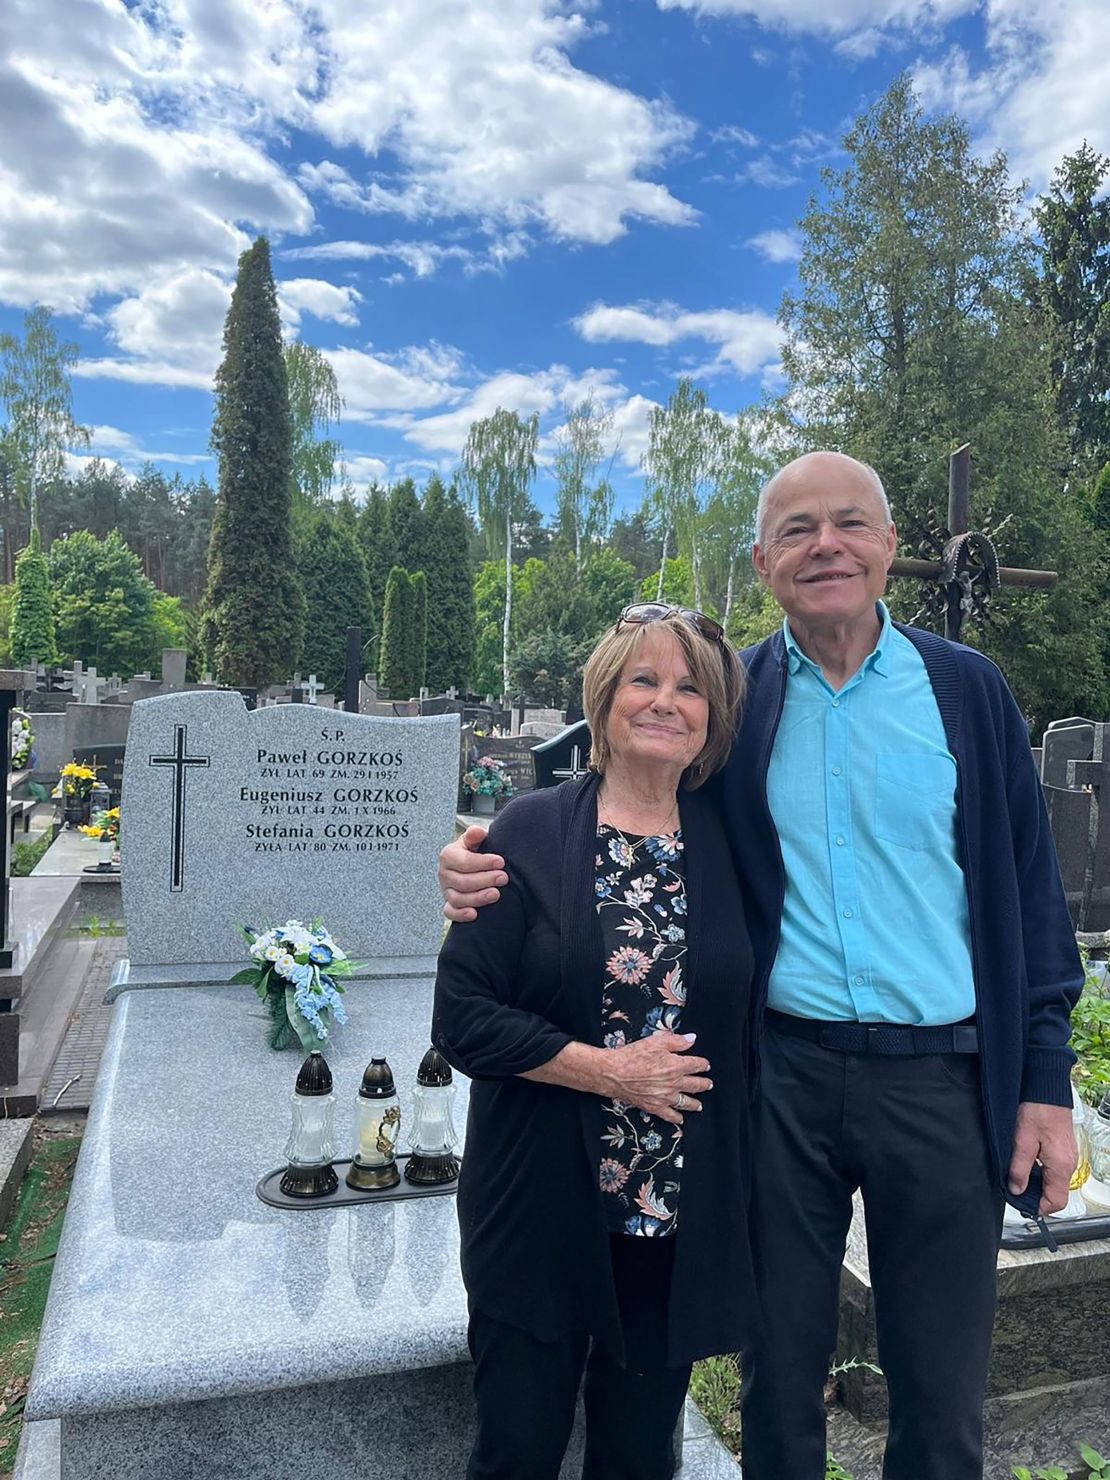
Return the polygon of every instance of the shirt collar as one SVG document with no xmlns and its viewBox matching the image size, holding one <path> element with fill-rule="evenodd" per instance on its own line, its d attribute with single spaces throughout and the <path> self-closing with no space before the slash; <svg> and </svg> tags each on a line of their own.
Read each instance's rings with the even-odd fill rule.
<svg viewBox="0 0 1110 1480">
<path fill-rule="evenodd" d="M 890 673 L 890 644 L 892 625 L 889 611 L 885 603 L 881 600 L 876 603 L 876 612 L 880 619 L 880 631 L 874 648 L 861 666 L 861 672 L 869 668 L 885 676 Z M 799 647 L 791 631 L 788 618 L 784 617 L 782 630 L 786 651 L 789 674 L 796 674 L 803 665 L 820 676 L 820 669 Z"/>
</svg>

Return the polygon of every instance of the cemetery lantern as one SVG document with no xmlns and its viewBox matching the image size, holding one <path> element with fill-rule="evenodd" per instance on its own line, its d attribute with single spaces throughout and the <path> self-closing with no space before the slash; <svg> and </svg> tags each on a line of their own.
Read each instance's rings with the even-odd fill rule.
<svg viewBox="0 0 1110 1480">
<path fill-rule="evenodd" d="M 97 813 L 109 810 L 111 804 L 109 787 L 99 778 L 93 782 L 89 794 L 90 815 L 95 817 Z"/>
<path fill-rule="evenodd" d="M 452 1153 L 458 1137 L 453 1124 L 452 1105 L 456 1092 L 450 1066 L 440 1052 L 431 1046 L 419 1065 L 415 1094 L 414 1126 L 408 1141 L 413 1152 L 404 1169 L 405 1180 L 416 1185 L 438 1185 L 455 1180 L 459 1173 L 459 1159 Z"/>
<path fill-rule="evenodd" d="M 360 1190 L 378 1190 L 394 1187 L 401 1181 L 395 1158 L 401 1115 L 392 1072 L 384 1057 L 374 1057 L 364 1072 L 355 1106 L 355 1150 L 346 1178 L 347 1186 Z"/>
<path fill-rule="evenodd" d="M 334 1095 L 331 1071 L 322 1054 L 315 1049 L 301 1066 L 291 1100 L 292 1126 L 285 1153 L 289 1164 L 280 1181 L 280 1191 L 290 1197 L 307 1198 L 324 1196 L 336 1190 L 339 1180 L 332 1164 L 334 1156 Z"/>
</svg>

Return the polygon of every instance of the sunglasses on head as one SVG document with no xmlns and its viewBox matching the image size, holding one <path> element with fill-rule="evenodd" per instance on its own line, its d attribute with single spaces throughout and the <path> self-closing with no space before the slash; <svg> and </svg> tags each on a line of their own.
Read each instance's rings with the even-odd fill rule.
<svg viewBox="0 0 1110 1480">
<path fill-rule="evenodd" d="M 709 641 L 723 644 L 725 633 L 720 625 L 699 611 L 659 602 L 643 602 L 625 606 L 616 623 L 618 629 L 623 624 L 644 625 L 676 614 Z"/>
</svg>

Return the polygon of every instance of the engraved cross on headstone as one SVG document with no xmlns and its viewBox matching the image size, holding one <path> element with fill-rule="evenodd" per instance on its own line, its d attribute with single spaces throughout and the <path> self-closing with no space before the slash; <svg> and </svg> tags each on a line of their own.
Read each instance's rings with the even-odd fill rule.
<svg viewBox="0 0 1110 1480">
<path fill-rule="evenodd" d="M 969 531 L 970 444 L 964 444 L 950 455 L 948 520 L 942 561 L 896 557 L 890 568 L 890 575 L 943 583 L 945 638 L 960 642 L 964 621 L 975 599 L 984 608 L 991 589 L 1000 585 L 1044 589 L 1054 586 L 1059 578 L 1056 572 L 998 566 L 993 546 L 986 535 Z"/>
<path fill-rule="evenodd" d="M 554 769 L 551 774 L 560 779 L 578 779 L 587 774 L 587 769 L 581 765 L 581 748 L 576 744 L 572 749 L 570 759 L 570 767 Z"/>
<path fill-rule="evenodd" d="M 181 892 L 183 887 L 184 823 L 185 780 L 188 767 L 206 767 L 210 765 L 210 757 L 187 756 L 187 726 L 179 723 L 175 727 L 175 749 L 173 755 L 149 756 L 149 763 L 153 766 L 174 768 L 171 819 L 171 856 L 170 889 L 173 893 Z"/>
</svg>

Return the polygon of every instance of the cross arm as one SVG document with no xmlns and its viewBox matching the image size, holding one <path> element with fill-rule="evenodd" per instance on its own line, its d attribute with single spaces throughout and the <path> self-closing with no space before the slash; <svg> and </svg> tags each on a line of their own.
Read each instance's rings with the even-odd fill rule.
<svg viewBox="0 0 1110 1480">
<path fill-rule="evenodd" d="M 1019 568 L 999 567 L 999 578 L 1002 585 L 1041 589 L 1054 587 L 1059 578 L 1057 572 Z M 927 580 L 940 580 L 944 574 L 941 562 L 908 557 L 895 557 L 890 568 L 890 575 Z"/>
</svg>

